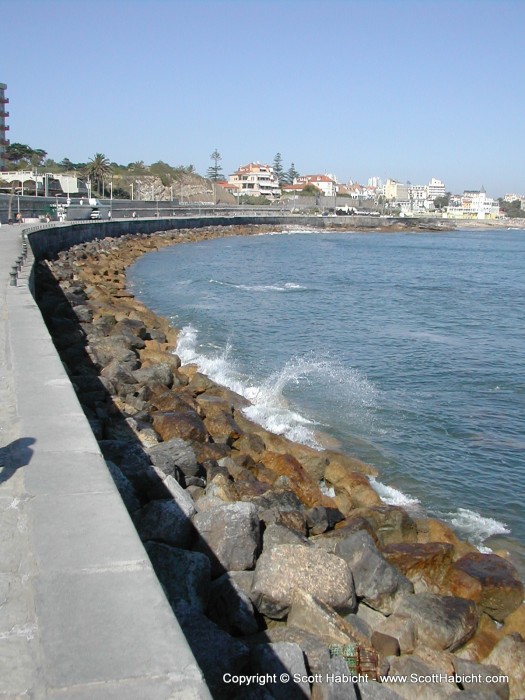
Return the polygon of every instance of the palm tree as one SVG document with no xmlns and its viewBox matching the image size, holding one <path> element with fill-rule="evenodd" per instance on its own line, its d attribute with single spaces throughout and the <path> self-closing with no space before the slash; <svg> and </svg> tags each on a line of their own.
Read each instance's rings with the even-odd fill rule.
<svg viewBox="0 0 525 700">
<path fill-rule="evenodd" d="M 104 177 L 110 175 L 112 171 L 109 160 L 104 154 L 96 153 L 92 159 L 86 164 L 85 173 L 87 177 L 94 180 L 97 185 L 98 194 L 104 196 Z"/>
</svg>

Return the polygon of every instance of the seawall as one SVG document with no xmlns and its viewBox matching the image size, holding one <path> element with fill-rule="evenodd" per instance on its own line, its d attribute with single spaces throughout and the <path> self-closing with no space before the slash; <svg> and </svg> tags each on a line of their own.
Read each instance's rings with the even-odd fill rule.
<svg viewBox="0 0 525 700">
<path fill-rule="evenodd" d="M 30 290 L 34 257 L 30 249 L 14 287 L 10 285 L 9 269 L 22 245 L 20 237 L 23 226 L 2 226 L 0 233 L 0 268 L 2 289 L 0 299 L 2 403 L 0 410 L 0 691 L 1 697 L 68 698 L 123 698 L 137 700 L 148 698 L 211 698 L 205 681 L 164 593 L 109 472 L 103 457 Z M 34 244 L 37 257 L 46 256 L 69 244 L 101 235 L 100 227 L 50 227 L 28 233 L 30 246 Z"/>
</svg>

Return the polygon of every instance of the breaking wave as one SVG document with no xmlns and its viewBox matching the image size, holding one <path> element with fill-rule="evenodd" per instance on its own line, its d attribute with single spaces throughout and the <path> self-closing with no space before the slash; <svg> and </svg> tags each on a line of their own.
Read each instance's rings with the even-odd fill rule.
<svg viewBox="0 0 525 700">
<path fill-rule="evenodd" d="M 375 402 L 376 390 L 368 380 L 355 370 L 342 367 L 336 362 L 325 358 L 321 359 L 310 353 L 300 357 L 293 357 L 279 370 L 270 374 L 265 380 L 255 379 L 239 371 L 233 358 L 231 345 L 227 344 L 225 348 L 212 351 L 198 347 L 198 331 L 190 324 L 181 330 L 176 350 L 184 364 L 193 363 L 204 373 L 216 382 L 236 392 L 250 401 L 251 405 L 242 410 L 247 417 L 273 433 L 285 436 L 294 441 L 314 447 L 323 448 L 316 434 L 318 422 L 300 413 L 291 406 L 285 396 L 286 389 L 294 385 L 322 382 L 330 387 L 337 387 L 338 393 L 348 405 L 358 411 L 365 410 Z"/>
</svg>

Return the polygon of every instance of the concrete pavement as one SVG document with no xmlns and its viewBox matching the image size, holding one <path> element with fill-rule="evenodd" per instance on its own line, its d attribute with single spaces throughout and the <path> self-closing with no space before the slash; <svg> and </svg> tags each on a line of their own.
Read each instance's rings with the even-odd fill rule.
<svg viewBox="0 0 525 700">
<path fill-rule="evenodd" d="M 174 616 L 107 469 L 95 439 L 53 345 L 27 284 L 31 260 L 25 265 L 16 287 L 9 285 L 9 271 L 21 248 L 22 225 L 0 227 L 0 698 L 46 698 L 152 700 L 174 698 L 187 700 L 210 698 L 200 670 Z"/>
</svg>

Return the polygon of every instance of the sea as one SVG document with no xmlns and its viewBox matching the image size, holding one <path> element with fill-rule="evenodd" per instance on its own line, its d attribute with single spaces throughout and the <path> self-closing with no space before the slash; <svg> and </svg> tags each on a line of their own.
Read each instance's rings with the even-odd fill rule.
<svg viewBox="0 0 525 700">
<path fill-rule="evenodd" d="M 251 400 L 245 414 L 268 429 L 310 446 L 340 449 L 375 466 L 380 474 L 370 481 L 385 503 L 404 506 L 414 516 L 440 517 L 482 551 L 507 551 L 523 576 L 525 572 L 525 231 L 508 229 L 478 231 L 382 233 L 301 231 L 222 238 L 172 246 L 141 257 L 128 271 L 128 288 L 152 310 L 167 317 L 181 331 L 177 351 L 184 363 L 194 362 L 210 377 Z"/>
</svg>

